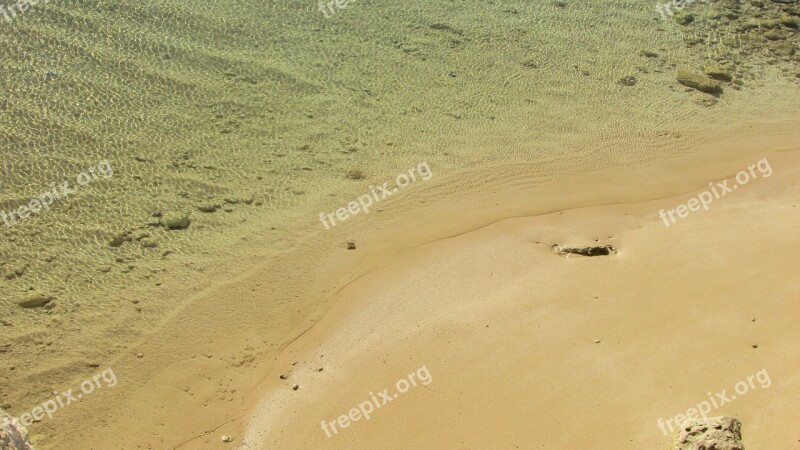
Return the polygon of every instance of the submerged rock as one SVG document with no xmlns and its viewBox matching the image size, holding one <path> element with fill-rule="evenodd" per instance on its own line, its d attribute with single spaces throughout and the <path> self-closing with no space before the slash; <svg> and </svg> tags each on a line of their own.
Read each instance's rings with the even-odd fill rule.
<svg viewBox="0 0 800 450">
<path fill-rule="evenodd" d="M 677 75 L 677 81 L 683 85 L 710 94 L 718 94 L 722 92 L 722 87 L 719 82 L 704 75 L 697 74 L 685 69 L 679 69 Z"/>
<path fill-rule="evenodd" d="M 29 440 L 27 430 L 21 425 L 11 416 L 0 408 L 0 450 L 35 450 Z"/>
<path fill-rule="evenodd" d="M 153 248 L 157 247 L 157 243 L 154 239 L 150 238 L 145 238 L 140 241 L 141 246 L 145 248 Z"/>
<path fill-rule="evenodd" d="M 731 417 L 716 417 L 712 418 L 690 420 L 687 426 L 680 431 L 674 444 L 671 450 L 703 450 L 707 449 L 722 450 L 744 450 L 744 446 L 742 442 L 741 429 L 742 423 L 738 420 Z"/>
<path fill-rule="evenodd" d="M 125 243 L 131 241 L 131 237 L 129 236 L 128 232 L 123 232 L 114 235 L 109 241 L 108 244 L 109 246 L 114 248 L 119 247 Z"/>
<path fill-rule="evenodd" d="M 31 308 L 40 307 L 45 305 L 53 300 L 53 296 L 37 291 L 32 291 L 27 294 L 22 300 L 18 302 L 18 305 L 24 308 Z"/>
<path fill-rule="evenodd" d="M 357 169 L 351 169 L 346 173 L 346 177 L 347 179 L 356 180 L 361 180 L 365 178 L 365 174 L 361 170 Z"/>
<path fill-rule="evenodd" d="M 696 93 L 692 98 L 693 102 L 697 104 L 706 107 L 712 107 L 718 103 L 718 99 L 714 96 L 702 93 Z"/>
<path fill-rule="evenodd" d="M 677 23 L 681 25 L 688 25 L 694 22 L 695 18 L 693 14 L 691 14 L 683 12 L 680 12 L 674 16 Z"/>
<path fill-rule="evenodd" d="M 24 274 L 28 267 L 28 263 L 20 263 L 10 268 L 8 272 L 5 274 L 5 278 L 10 280 L 15 278 L 20 277 Z"/>
<path fill-rule="evenodd" d="M 180 212 L 171 212 L 163 215 L 161 219 L 161 223 L 167 228 L 171 230 L 176 229 L 183 229 L 187 228 L 190 224 L 190 220 L 188 215 Z"/>
<path fill-rule="evenodd" d="M 705 74 L 713 79 L 730 82 L 733 78 L 730 72 L 725 69 L 721 67 L 713 66 L 707 66 L 704 70 Z"/>
<path fill-rule="evenodd" d="M 201 203 L 197 205 L 197 209 L 203 212 L 212 213 L 216 211 L 217 210 L 217 206 L 215 204 L 211 203 Z"/>
</svg>

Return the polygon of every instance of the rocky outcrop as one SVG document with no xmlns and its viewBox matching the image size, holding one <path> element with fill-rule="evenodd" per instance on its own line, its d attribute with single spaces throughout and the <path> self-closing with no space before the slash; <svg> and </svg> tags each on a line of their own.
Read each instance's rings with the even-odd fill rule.
<svg viewBox="0 0 800 450">
<path fill-rule="evenodd" d="M 10 415 L 0 409 L 0 450 L 35 450 L 33 446 L 29 441 L 27 431 Z"/>
<path fill-rule="evenodd" d="M 735 418 L 729 417 L 715 417 L 713 418 L 691 420 L 688 425 L 680 431 L 673 447 L 673 450 L 744 450 L 741 433 L 741 422 Z"/>
</svg>

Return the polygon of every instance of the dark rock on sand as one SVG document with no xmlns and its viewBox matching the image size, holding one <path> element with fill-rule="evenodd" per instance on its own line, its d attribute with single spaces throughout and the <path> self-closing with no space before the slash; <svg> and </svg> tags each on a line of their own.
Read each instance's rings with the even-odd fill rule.
<svg viewBox="0 0 800 450">
<path fill-rule="evenodd" d="M 741 429 L 742 423 L 738 420 L 731 417 L 717 417 L 713 418 L 690 420 L 688 425 L 681 430 L 671 450 L 700 450 L 704 449 L 727 450 L 744 450 L 744 446 L 742 442 Z"/>
<path fill-rule="evenodd" d="M 697 74 L 685 69 L 679 69 L 677 75 L 677 81 L 682 85 L 704 92 L 712 94 L 718 94 L 722 92 L 722 87 L 719 82 L 704 75 Z"/>
<path fill-rule="evenodd" d="M 613 254 L 617 254 L 617 250 L 612 245 L 583 247 L 562 247 L 556 244 L 551 247 L 553 251 L 561 255 L 575 254 L 576 255 L 593 257 L 596 256 L 605 256 Z"/>
</svg>

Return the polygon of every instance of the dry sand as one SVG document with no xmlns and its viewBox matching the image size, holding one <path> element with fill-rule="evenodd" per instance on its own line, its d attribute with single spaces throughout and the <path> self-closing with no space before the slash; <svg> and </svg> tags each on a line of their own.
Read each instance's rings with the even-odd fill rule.
<svg viewBox="0 0 800 450">
<path fill-rule="evenodd" d="M 672 436 L 664 436 L 657 425 L 725 389 L 729 398 L 738 382 L 764 370 L 772 384 L 755 382 L 755 388 L 712 412 L 741 418 L 747 449 L 799 449 L 800 381 L 797 371 L 800 354 L 800 282 L 797 273 L 800 263 L 800 189 L 800 147 L 777 152 L 764 152 L 684 173 L 687 178 L 727 166 L 723 179 L 765 157 L 775 172 L 769 177 L 756 180 L 666 228 L 656 214 L 685 202 L 706 185 L 663 199 L 577 208 L 536 216 L 512 218 L 415 248 L 386 266 L 363 275 L 335 293 L 335 305 L 319 323 L 286 348 L 262 388 L 264 399 L 250 416 L 250 427 L 241 448 L 668 448 Z M 433 381 L 413 388 L 328 439 L 320 421 L 334 421 L 385 388 L 396 393 L 395 382 L 425 365 Z M 550 249 L 555 244 L 581 246 L 612 245 L 619 253 L 599 257 L 561 256 Z"/>
</svg>

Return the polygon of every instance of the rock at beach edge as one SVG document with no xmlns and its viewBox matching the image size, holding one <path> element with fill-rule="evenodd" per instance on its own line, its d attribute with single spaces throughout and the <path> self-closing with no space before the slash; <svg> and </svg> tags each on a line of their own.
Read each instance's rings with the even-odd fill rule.
<svg viewBox="0 0 800 450">
<path fill-rule="evenodd" d="M 744 450 L 744 446 L 742 442 L 741 429 L 742 425 L 740 421 L 731 417 L 715 417 L 713 418 L 690 420 L 688 424 L 679 432 L 672 450 Z"/>
<path fill-rule="evenodd" d="M 21 425 L 11 416 L 0 408 L 0 450 L 35 450 L 29 440 L 27 430 Z"/>
</svg>

